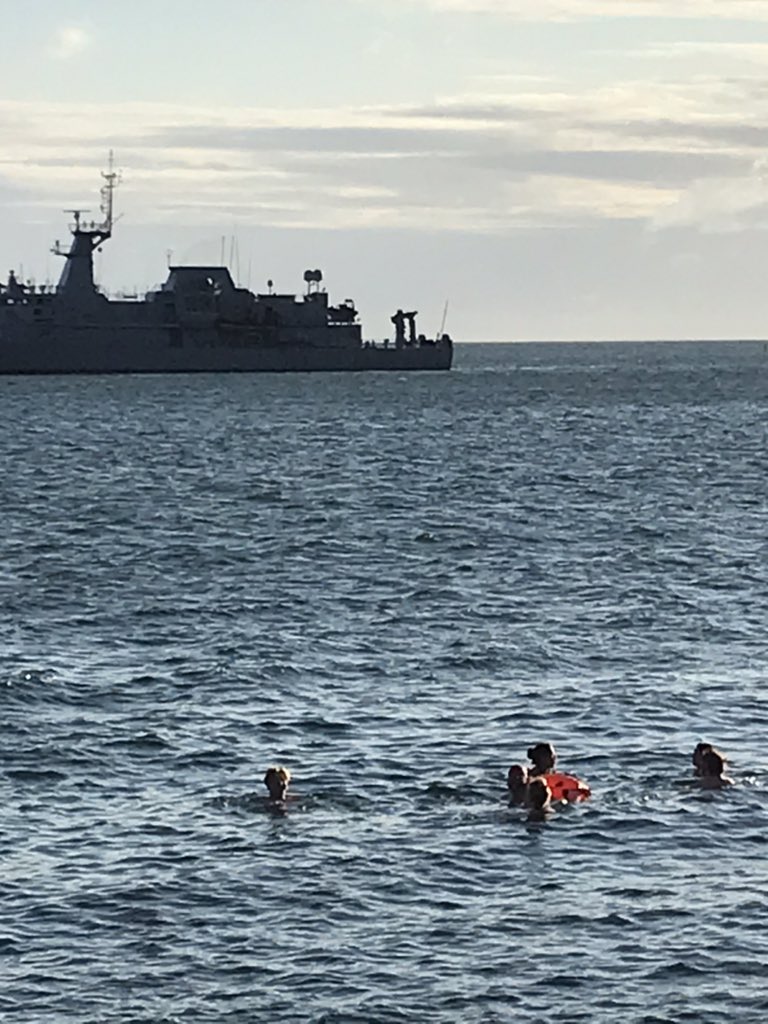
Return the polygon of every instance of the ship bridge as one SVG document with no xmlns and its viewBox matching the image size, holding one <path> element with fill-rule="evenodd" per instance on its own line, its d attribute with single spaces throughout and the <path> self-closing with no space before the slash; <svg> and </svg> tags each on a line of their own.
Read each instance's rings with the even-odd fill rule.
<svg viewBox="0 0 768 1024">
<path fill-rule="evenodd" d="M 174 301 L 179 312 L 186 314 L 220 317 L 225 320 L 244 321 L 251 316 L 254 306 L 254 295 L 246 289 L 236 287 L 229 271 L 225 266 L 173 266 L 169 268 L 169 274 L 159 291 L 148 297 L 154 301 Z"/>
<path fill-rule="evenodd" d="M 234 292 L 236 288 L 230 273 L 226 267 L 216 266 L 171 266 L 169 270 L 169 276 L 160 289 L 164 292 L 188 293 L 193 292 L 208 292 L 222 294 L 226 292 Z"/>
</svg>

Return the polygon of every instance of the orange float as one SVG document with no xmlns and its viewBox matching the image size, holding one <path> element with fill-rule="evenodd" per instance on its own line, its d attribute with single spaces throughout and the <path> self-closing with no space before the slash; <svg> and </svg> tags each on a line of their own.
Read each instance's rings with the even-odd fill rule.
<svg viewBox="0 0 768 1024">
<path fill-rule="evenodd" d="M 550 772 L 538 777 L 546 780 L 551 792 L 552 801 L 564 800 L 570 802 L 579 802 L 588 799 L 591 794 L 590 788 L 586 783 L 574 776 L 559 772 Z"/>
</svg>

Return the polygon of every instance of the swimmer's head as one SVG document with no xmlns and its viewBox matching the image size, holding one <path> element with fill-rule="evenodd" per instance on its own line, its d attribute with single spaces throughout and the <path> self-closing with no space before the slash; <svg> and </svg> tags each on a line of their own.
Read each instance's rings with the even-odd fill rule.
<svg viewBox="0 0 768 1024">
<path fill-rule="evenodd" d="M 554 769 L 556 762 L 556 753 L 552 744 L 541 742 L 530 747 L 526 754 L 533 763 L 532 774 L 538 776 Z"/>
<path fill-rule="evenodd" d="M 529 778 L 528 768 L 518 764 L 514 764 L 509 769 L 507 779 L 507 786 L 512 796 L 521 799 L 524 797 Z"/>
<path fill-rule="evenodd" d="M 528 779 L 528 771 L 527 767 L 518 764 L 514 764 L 509 768 L 507 781 L 509 788 L 527 783 Z"/>
<path fill-rule="evenodd" d="M 542 778 L 534 778 L 528 786 L 527 801 L 528 806 L 533 810 L 543 810 L 550 806 L 551 796 L 551 791 L 546 781 Z"/>
<path fill-rule="evenodd" d="M 713 749 L 712 744 L 704 742 L 699 742 L 694 749 L 692 756 L 692 762 L 695 774 L 701 774 L 702 760 L 705 753 Z"/>
<path fill-rule="evenodd" d="M 721 777 L 724 771 L 726 762 L 724 756 L 710 745 L 706 745 L 710 748 L 703 751 L 701 755 L 699 774 L 703 777 Z"/>
<path fill-rule="evenodd" d="M 280 766 L 272 766 L 266 771 L 263 781 L 269 792 L 270 799 L 274 801 L 282 801 L 285 797 L 291 777 L 290 771 L 284 767 Z"/>
</svg>

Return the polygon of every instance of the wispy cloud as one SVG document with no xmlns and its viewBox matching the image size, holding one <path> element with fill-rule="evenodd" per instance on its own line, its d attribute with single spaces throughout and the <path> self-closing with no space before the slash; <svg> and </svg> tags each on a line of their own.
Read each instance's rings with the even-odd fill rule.
<svg viewBox="0 0 768 1024">
<path fill-rule="evenodd" d="M 768 20 L 768 3 L 764 0 L 646 0 L 399 0 L 399 2 L 424 6 L 437 10 L 496 15 L 531 21 L 567 21 L 597 18 L 714 19 L 761 21 Z"/>
<path fill-rule="evenodd" d="M 678 61 L 682 58 L 701 58 L 720 61 L 733 60 L 743 67 L 745 63 L 751 63 L 764 70 L 768 58 L 768 42 L 727 42 L 707 40 L 680 40 L 672 42 L 658 43 L 633 52 L 633 56 L 654 60 L 660 58 Z"/>
<path fill-rule="evenodd" d="M 75 26 L 68 26 L 58 29 L 51 50 L 53 56 L 61 60 L 67 60 L 75 57 L 87 49 L 91 43 L 91 36 L 85 29 Z"/>
<path fill-rule="evenodd" d="M 39 193 L 55 209 L 89 198 L 108 148 L 113 147 L 125 172 L 125 201 L 134 223 L 162 221 L 216 220 L 225 211 L 258 225 L 363 228 L 373 225 L 494 233 L 537 224 L 624 220 L 659 228 L 684 223 L 707 229 L 743 222 L 765 202 L 767 188 L 761 158 L 768 139 L 767 83 L 758 78 L 724 79 L 713 75 L 692 80 L 624 81 L 569 89 L 557 81 L 488 82 L 489 88 L 416 106 L 274 110 L 254 108 L 205 109 L 158 103 L 74 106 L 0 102 L 0 131 L 5 139 L 0 171 L 9 185 L 22 183 L 28 194 Z"/>
<path fill-rule="evenodd" d="M 692 226 L 707 232 L 735 232 L 749 225 L 754 226 L 756 216 L 763 220 L 768 206 L 768 175 L 763 161 L 757 161 L 747 174 L 737 177 L 700 179 L 694 180 L 683 190 L 675 201 L 657 210 L 651 219 L 650 226 L 657 230 L 685 226 Z"/>
</svg>

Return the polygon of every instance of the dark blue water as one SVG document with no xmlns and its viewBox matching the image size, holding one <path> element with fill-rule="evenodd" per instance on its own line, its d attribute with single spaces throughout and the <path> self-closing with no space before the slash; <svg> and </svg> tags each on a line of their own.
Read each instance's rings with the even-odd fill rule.
<svg viewBox="0 0 768 1024">
<path fill-rule="evenodd" d="M 12 1022 L 511 1022 L 762 1022 L 768 1019 L 768 689 L 768 353 L 762 344 L 464 346 L 451 374 L 0 379 L 3 523 L 0 565 L 0 1020 Z M 593 800 L 534 825 L 504 801 L 505 772 L 538 739 L 555 742 L 563 765 L 591 781 Z M 727 750 L 736 786 L 706 794 L 689 785 L 691 748 L 703 738 Z M 266 812 L 261 777 L 272 762 L 290 766 L 297 798 L 284 816 Z"/>
</svg>

